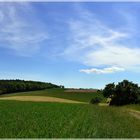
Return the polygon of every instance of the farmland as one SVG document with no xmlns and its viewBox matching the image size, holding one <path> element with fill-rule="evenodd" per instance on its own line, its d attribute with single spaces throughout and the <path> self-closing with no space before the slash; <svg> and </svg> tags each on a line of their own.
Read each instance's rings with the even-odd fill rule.
<svg viewBox="0 0 140 140">
<path fill-rule="evenodd" d="M 30 102 L 8 101 L 0 101 L 0 137 L 17 138 L 25 138 L 23 137 L 30 138 L 36 137 L 45 138 L 77 138 L 108 137 L 106 138 L 115 137 L 140 137 L 140 132 L 139 134 L 140 126 L 140 121 L 132 117 L 121 108 L 107 107 L 102 107 L 91 105 L 87 105 L 56 103 L 42 103 Z"/>
<path fill-rule="evenodd" d="M 3 138 L 139 138 L 140 136 L 139 129 L 140 131 L 140 120 L 132 115 L 130 113 L 128 109 L 134 109 L 139 110 L 139 105 L 135 106 L 129 105 L 130 106 L 117 107 L 101 106 L 89 104 L 90 99 L 96 96 L 102 96 L 95 93 L 68 93 L 61 89 L 48 89 L 46 90 L 9 94 L 1 96 L 1 98 L 9 97 L 22 96 L 27 96 L 34 97 L 32 96 L 43 97 L 56 97 L 62 99 L 70 99 L 76 101 L 81 101 L 87 104 L 74 104 L 51 102 L 40 102 L 26 101 L 4 100 L 0 100 L 0 137 Z"/>
<path fill-rule="evenodd" d="M 52 138 L 57 139 L 68 138 L 69 140 L 74 138 L 91 140 L 94 138 L 106 139 L 113 138 L 123 138 L 140 139 L 140 47 L 140 15 L 140 2 L 116 1 L 91 1 L 85 0 L 81 1 L 71 0 L 66 0 L 62 1 L 52 0 L 41 1 L 37 0 L 30 1 L 26 0 L 7 1 L 1 0 L 0 5 L 0 139 L 17 139 L 26 138 L 30 139 L 35 138 L 50 139 Z"/>
<path fill-rule="evenodd" d="M 86 93 L 86 90 L 84 94 L 84 92 L 68 92 L 63 89 L 55 88 L 57 89 L 49 89 L 38 91 L 23 92 L 8 94 L 1 95 L 1 97 L 17 96 L 24 96 L 22 95 L 26 96 L 24 95 L 29 96 L 45 96 L 54 97 L 66 99 L 74 100 L 78 101 L 87 102 L 89 103 L 91 99 L 91 98 L 95 97 L 99 97 L 103 98 L 103 95 L 102 94 L 98 94 L 94 92 L 90 92 Z"/>
</svg>

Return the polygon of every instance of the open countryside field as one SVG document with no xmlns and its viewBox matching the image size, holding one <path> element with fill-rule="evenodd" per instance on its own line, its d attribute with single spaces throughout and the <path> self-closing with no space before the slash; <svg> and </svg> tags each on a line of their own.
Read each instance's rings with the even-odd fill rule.
<svg viewBox="0 0 140 140">
<path fill-rule="evenodd" d="M 18 93 L 1 96 L 0 98 L 4 98 L 25 97 L 25 96 L 30 98 L 35 97 L 43 97 L 41 98 L 50 97 L 56 97 L 59 99 L 70 99 L 74 101 L 81 101 L 87 104 L 60 103 L 40 102 L 42 101 L 37 102 L 31 101 L 20 101 L 0 100 L 0 137 L 5 138 L 140 138 L 140 119 L 131 114 L 130 113 L 129 109 L 133 109 L 138 110 L 140 105 L 117 107 L 101 106 L 89 104 L 90 98 L 97 96 L 102 96 L 100 95 L 95 95 L 98 93 L 87 93 L 89 94 L 81 93 L 68 93 L 61 89 L 49 89 L 49 90 Z"/>
<path fill-rule="evenodd" d="M 93 92 L 86 92 L 86 89 L 84 93 L 83 91 L 81 92 L 76 92 L 78 91 L 74 92 L 73 91 L 71 92 L 67 92 L 67 90 L 56 88 L 57 89 L 49 89 L 37 91 L 23 92 L 8 94 L 1 95 L 1 97 L 19 96 L 41 96 L 54 97 L 59 98 L 72 100 L 84 102 L 88 102 L 89 103 L 92 98 L 95 97 L 99 97 L 103 98 L 103 96 L 104 95 Z"/>
<path fill-rule="evenodd" d="M 34 138 L 32 137 L 41 138 L 99 138 L 108 137 L 106 138 L 117 137 L 129 137 L 133 138 L 136 137 L 140 137 L 140 132 L 139 134 L 140 126 L 140 121 L 137 119 L 131 116 L 122 109 L 124 108 L 106 107 L 101 107 L 94 105 L 73 104 L 55 103 L 43 103 L 31 102 L 9 101 L 0 101 L 0 137 L 19 138 Z"/>
<path fill-rule="evenodd" d="M 0 5 L 0 138 L 10 139 L 31 138 L 39 139 L 64 138 L 91 138 L 98 138 L 102 139 L 107 138 L 123 138 L 140 139 L 140 47 L 140 2 L 116 1 L 110 0 L 109 2 L 100 0 L 94 1 L 83 0 L 83 1 L 70 0 L 70 1 L 65 0 L 61 2 L 55 0 L 41 1 L 37 0 L 29 1 L 15 0 L 18 2 L 1 0 Z"/>
<path fill-rule="evenodd" d="M 85 102 L 76 101 L 72 100 L 64 99 L 60 98 L 50 97 L 44 96 L 46 97 L 42 96 L 12 96 L 10 97 L 6 97 L 0 98 L 0 100 L 13 100 L 22 101 L 26 101 L 41 102 L 55 102 L 70 103 L 84 103 L 85 105 Z"/>
</svg>

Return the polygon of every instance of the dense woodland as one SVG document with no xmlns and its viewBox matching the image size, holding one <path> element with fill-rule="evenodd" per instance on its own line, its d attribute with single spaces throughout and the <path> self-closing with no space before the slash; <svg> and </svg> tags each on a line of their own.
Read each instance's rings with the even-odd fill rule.
<svg viewBox="0 0 140 140">
<path fill-rule="evenodd" d="M 0 94 L 11 93 L 16 92 L 31 91 L 40 90 L 54 88 L 61 88 L 64 86 L 60 86 L 50 83 L 40 82 L 36 81 L 32 81 L 18 80 L 0 80 Z"/>
</svg>

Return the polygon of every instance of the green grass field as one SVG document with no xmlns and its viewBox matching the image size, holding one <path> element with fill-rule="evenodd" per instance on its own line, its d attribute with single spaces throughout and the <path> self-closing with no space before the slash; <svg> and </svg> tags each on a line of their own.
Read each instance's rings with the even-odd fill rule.
<svg viewBox="0 0 140 140">
<path fill-rule="evenodd" d="M 0 100 L 0 137 L 3 138 L 140 138 L 140 119 L 137 118 L 130 114 L 128 108 L 133 108 L 139 111 L 140 105 L 132 105 L 120 107 L 101 106 L 89 104 L 78 104 L 56 103 L 38 102 L 16 101 L 10 101 L 6 100 L 4 101 Z M 34 91 L 30 92 L 9 94 L 4 96 L 26 95 L 33 96 L 33 95 L 38 96 L 49 96 L 62 98 L 80 101 L 89 102 L 91 98 L 97 96 L 102 96 L 95 93 L 67 93 L 63 91 L 65 90 L 59 89 L 53 89 L 49 90 L 39 91 Z"/>
<path fill-rule="evenodd" d="M 140 126 L 140 121 L 131 116 L 122 109 L 124 108 L 108 107 L 101 107 L 94 105 L 69 104 L 59 103 L 39 103 L 31 102 L 9 101 L 0 101 L 0 137 L 3 138 L 42 138 L 100 138 L 114 138 L 112 137 L 119 138 L 126 138 L 130 137 L 133 138 L 140 137 L 140 132 L 139 134 Z"/>
<path fill-rule="evenodd" d="M 80 92 L 82 93 L 77 92 L 79 93 L 75 92 L 65 92 L 65 90 L 63 89 L 48 89 L 44 90 L 36 91 L 25 92 L 15 93 L 3 95 L 0 96 L 18 96 L 16 95 L 20 96 L 24 95 L 29 96 L 43 96 L 56 97 L 65 99 L 69 99 L 79 101 L 86 102 L 90 102 L 91 99 L 96 96 L 96 97 L 100 97 L 103 98 L 102 94 L 100 94 L 93 92 L 94 93 L 90 92 L 92 93 L 86 93 Z"/>
</svg>

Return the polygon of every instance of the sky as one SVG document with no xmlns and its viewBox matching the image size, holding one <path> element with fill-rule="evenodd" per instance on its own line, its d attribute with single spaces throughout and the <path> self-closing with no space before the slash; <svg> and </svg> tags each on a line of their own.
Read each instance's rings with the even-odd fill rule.
<svg viewBox="0 0 140 140">
<path fill-rule="evenodd" d="M 80 88 L 104 88 L 105 85 L 112 82 L 116 83 L 125 79 L 132 81 L 140 85 L 140 15 L 139 17 L 140 9 L 140 2 L 84 2 L 14 2 L 8 3 L 0 2 L 0 79 L 20 79 L 50 82 L 67 87 Z"/>
</svg>

